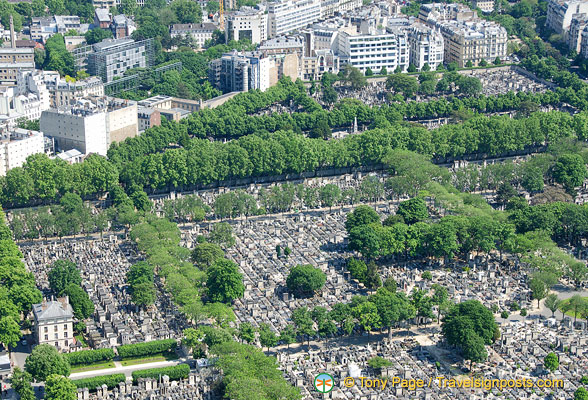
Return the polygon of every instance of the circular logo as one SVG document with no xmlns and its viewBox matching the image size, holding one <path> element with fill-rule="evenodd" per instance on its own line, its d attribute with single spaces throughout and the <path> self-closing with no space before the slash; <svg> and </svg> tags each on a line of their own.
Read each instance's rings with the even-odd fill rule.
<svg viewBox="0 0 588 400">
<path fill-rule="evenodd" d="M 321 393 L 328 393 L 333 389 L 334 385 L 334 380 L 332 376 L 326 373 L 321 373 L 314 378 L 314 382 L 313 383 L 316 390 Z"/>
</svg>

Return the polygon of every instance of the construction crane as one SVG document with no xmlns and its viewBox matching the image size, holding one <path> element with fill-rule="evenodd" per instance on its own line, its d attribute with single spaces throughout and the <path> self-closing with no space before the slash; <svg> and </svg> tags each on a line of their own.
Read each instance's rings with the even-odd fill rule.
<svg viewBox="0 0 588 400">
<path fill-rule="evenodd" d="M 224 31 L 224 4 L 223 6 L 224 1 L 223 0 L 219 0 L 219 26 L 221 31 Z"/>
</svg>

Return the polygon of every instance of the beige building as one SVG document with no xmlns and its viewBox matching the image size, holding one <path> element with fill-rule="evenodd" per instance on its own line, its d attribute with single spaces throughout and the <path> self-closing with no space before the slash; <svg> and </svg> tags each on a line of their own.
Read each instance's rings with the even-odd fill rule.
<svg viewBox="0 0 588 400">
<path fill-rule="evenodd" d="M 473 8 L 478 8 L 484 12 L 485 13 L 491 13 L 494 9 L 495 4 L 495 0 L 473 0 L 472 3 Z"/>
<path fill-rule="evenodd" d="M 249 39 L 253 44 L 260 43 L 267 39 L 267 15 L 264 10 L 261 10 L 248 7 L 242 7 L 242 9 L 228 16 L 225 25 L 225 36 L 227 43 L 231 40 L 239 41 L 241 39 Z"/>
<path fill-rule="evenodd" d="M 565 38 L 567 44 L 569 49 L 578 53 L 581 51 L 582 33 L 588 24 L 588 14 L 575 14 L 573 17 Z"/>
<path fill-rule="evenodd" d="M 572 21 L 573 14 L 588 13 L 588 1 L 584 0 L 574 0 L 570 1 L 558 0 L 549 0 L 548 4 L 546 25 L 558 34 L 566 35 Z"/>
<path fill-rule="evenodd" d="M 0 48 L 0 83 L 3 85 L 15 85 L 17 82 L 17 78 L 20 71 L 35 70 L 34 55 L 34 49 L 30 48 Z"/>
<path fill-rule="evenodd" d="M 303 80 L 308 80 L 313 79 L 317 81 L 321 79 L 324 73 L 328 72 L 335 74 L 339 73 L 340 63 L 339 57 L 334 54 L 331 50 L 315 50 L 315 56 L 303 57 L 302 60 L 303 65 L 302 66 L 301 76 Z"/>
<path fill-rule="evenodd" d="M 48 85 L 50 96 L 50 103 L 52 108 L 55 108 L 72 105 L 80 99 L 87 97 L 99 97 L 104 96 L 104 86 L 101 79 L 97 77 L 90 77 L 86 79 L 73 82 L 69 82 L 59 79 Z"/>
<path fill-rule="evenodd" d="M 34 327 L 34 333 L 37 344 L 47 344 L 55 346 L 59 351 L 67 351 L 70 345 L 74 343 L 73 320 L 73 311 L 67 296 L 65 297 L 50 301 L 43 301 L 42 303 L 33 305 Z"/>
<path fill-rule="evenodd" d="M 107 97 L 99 98 L 88 98 L 80 100 L 73 106 L 67 106 L 45 111 L 41 114 L 40 122 L 41 130 L 45 135 L 54 139 L 56 150 L 61 151 L 76 149 L 86 155 L 92 153 L 105 156 L 110 145 L 114 142 L 119 142 L 138 135 L 138 117 L 137 102 Z"/>
<path fill-rule="evenodd" d="M 435 3 L 422 5 L 418 16 L 419 20 L 440 31 L 444 40 L 444 63 L 456 62 L 461 67 L 465 67 L 470 61 L 473 66 L 478 66 L 482 59 L 491 64 L 497 57 L 503 60 L 507 53 L 507 46 L 508 36 L 505 28 L 494 22 L 480 19 L 474 11 L 461 4 L 450 4 Z"/>
</svg>

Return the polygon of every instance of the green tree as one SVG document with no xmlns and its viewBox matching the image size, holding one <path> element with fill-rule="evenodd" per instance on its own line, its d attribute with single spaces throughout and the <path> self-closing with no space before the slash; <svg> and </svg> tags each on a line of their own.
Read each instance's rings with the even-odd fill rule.
<svg viewBox="0 0 588 400">
<path fill-rule="evenodd" d="M 230 303 L 234 300 L 243 296 L 245 288 L 242 275 L 239 271 L 237 264 L 232 261 L 225 259 L 219 259 L 212 264 L 208 269 L 207 274 L 208 276 L 207 281 L 208 295 L 213 301 L 217 302 Z"/>
<path fill-rule="evenodd" d="M 555 371 L 559 368 L 559 360 L 556 354 L 552 352 L 551 352 L 545 356 L 544 361 L 544 367 L 548 370 L 553 373 Z"/>
<path fill-rule="evenodd" d="M 67 377 L 56 374 L 48 375 L 45 386 L 45 400 L 77 400 L 77 388 L 75 384 Z"/>
<path fill-rule="evenodd" d="M 81 286 L 82 278 L 76 264 L 68 260 L 57 260 L 51 265 L 51 269 L 48 275 L 49 285 L 53 292 L 60 296 L 64 293 L 66 287 L 70 284 Z"/>
<path fill-rule="evenodd" d="M 353 308 L 352 312 L 354 316 L 359 322 L 361 326 L 368 335 L 368 344 L 369 342 L 369 336 L 372 329 L 378 329 L 382 327 L 382 322 L 377 308 L 375 304 L 369 301 L 366 301 Z"/>
<path fill-rule="evenodd" d="M 266 323 L 261 323 L 258 331 L 259 333 L 259 338 L 262 348 L 265 347 L 269 350 L 270 347 L 274 347 L 278 342 L 278 338 L 276 334 L 272 331 L 270 326 Z"/>
<path fill-rule="evenodd" d="M 429 216 L 427 208 L 424 199 L 420 197 L 416 197 L 409 200 L 404 201 L 400 203 L 398 209 L 397 214 L 403 217 L 404 221 L 408 224 L 412 224 L 418 222 L 426 220 Z"/>
<path fill-rule="evenodd" d="M 295 309 L 292 313 L 292 320 L 296 327 L 296 331 L 298 335 L 303 336 L 307 336 L 309 342 L 311 337 L 315 335 L 316 333 L 313 326 L 313 321 L 311 317 L 310 313 L 306 307 L 302 307 Z"/>
<path fill-rule="evenodd" d="M 208 239 L 209 242 L 218 244 L 227 248 L 231 247 L 235 244 L 235 240 L 232 229 L 231 225 L 225 222 L 221 222 L 216 224 L 212 226 Z"/>
<path fill-rule="evenodd" d="M 85 34 L 85 39 L 88 44 L 93 44 L 98 43 L 105 39 L 109 39 L 113 37 L 112 31 L 108 29 L 94 28 L 95 29 L 88 30 Z M 122 0 L 126 3 L 130 3 L 136 0 Z M 121 7 L 123 7 L 123 3 L 121 3 Z"/>
<path fill-rule="evenodd" d="M 199 349 L 204 338 L 204 333 L 199 329 L 192 328 L 188 328 L 183 331 L 184 338 L 182 339 L 182 343 L 188 348 L 194 351 Z"/>
<path fill-rule="evenodd" d="M 214 243 L 202 243 L 197 245 L 196 245 L 192 252 L 191 257 L 192 261 L 197 264 L 200 268 L 205 269 L 212 265 L 216 261 L 224 257 L 224 253 L 222 249 L 218 244 Z"/>
<path fill-rule="evenodd" d="M 202 9 L 200 5 L 188 0 L 174 0 L 171 4 L 171 8 L 177 17 L 180 23 L 198 23 L 202 22 Z"/>
<path fill-rule="evenodd" d="M 448 291 L 445 287 L 438 284 L 432 284 L 433 294 L 431 298 L 432 304 L 436 305 L 438 309 L 438 324 L 440 321 L 440 317 L 442 309 L 446 306 L 449 300 L 449 296 Z"/>
<path fill-rule="evenodd" d="M 484 344 L 492 344 L 499 334 L 499 330 L 494 318 L 492 311 L 485 307 L 478 300 L 470 300 L 455 305 L 450 309 L 442 324 L 442 331 L 445 338 L 450 345 L 458 347 L 464 352 L 464 345 L 469 344 L 478 347 L 477 342 L 472 341 L 467 343 L 465 341 L 468 336 L 479 336 Z"/>
<path fill-rule="evenodd" d="M 65 289 L 64 293 L 68 296 L 71 305 L 74 312 L 75 317 L 80 320 L 86 319 L 92 315 L 94 311 L 94 304 L 87 294 L 80 286 L 70 283 Z"/>
<path fill-rule="evenodd" d="M 544 303 L 546 308 L 548 308 L 552 313 L 552 317 L 554 317 L 556 312 L 561 304 L 561 302 L 556 294 L 553 293 L 548 295 L 547 296 Z"/>
<path fill-rule="evenodd" d="M 529 287 L 531 290 L 532 298 L 537 300 L 538 308 L 540 307 L 540 301 L 547 296 L 548 292 L 548 288 L 544 281 L 534 276 L 529 283 Z"/>
<path fill-rule="evenodd" d="M 584 161 L 580 155 L 576 154 L 564 154 L 558 158 L 552 169 L 552 174 L 555 181 L 562 184 L 568 191 L 572 191 L 576 187 L 581 185 L 587 173 L 586 167 Z"/>
<path fill-rule="evenodd" d="M 25 365 L 25 371 L 29 373 L 36 381 L 45 381 L 47 377 L 53 374 L 69 376 L 70 372 L 70 365 L 62 354 L 61 355 L 55 347 L 47 344 L 40 344 L 33 349 L 30 355 L 26 358 Z"/>
<path fill-rule="evenodd" d="M 326 281 L 326 277 L 325 273 L 309 264 L 304 265 L 298 265 L 291 269 L 286 281 L 287 286 L 289 291 L 298 297 L 312 297 L 316 291 L 321 290 Z"/>
<path fill-rule="evenodd" d="M 579 387 L 574 393 L 574 400 L 588 400 L 588 391 L 587 389 L 583 387 Z"/>
<path fill-rule="evenodd" d="M 245 322 L 240 324 L 238 328 L 237 337 L 240 339 L 245 343 L 253 343 L 255 340 L 255 330 L 253 326 L 248 322 Z"/>
<path fill-rule="evenodd" d="M 469 329 L 464 334 L 464 340 L 461 346 L 462 350 L 462 355 L 465 359 L 470 361 L 470 371 L 472 367 L 472 363 L 486 361 L 488 354 L 485 348 L 484 342 L 482 338 L 476 334 L 473 330 Z"/>
<path fill-rule="evenodd" d="M 34 390 L 31 384 L 32 378 L 30 374 L 26 372 L 21 370 L 19 367 L 15 366 L 13 370 L 11 381 L 11 386 L 16 392 L 19 396 L 21 400 L 35 400 L 36 398 Z"/>
<path fill-rule="evenodd" d="M 296 340 L 296 330 L 294 326 L 292 325 L 288 325 L 281 331 L 280 335 L 279 340 L 285 344 L 286 344 L 288 349 L 289 349 L 289 345 L 295 342 Z"/>
<path fill-rule="evenodd" d="M 417 91 L 419 87 L 418 81 L 415 77 L 399 73 L 398 74 L 388 75 L 386 82 L 386 87 L 391 90 L 395 93 L 402 93 L 405 97 L 409 98 L 414 96 Z"/>
<path fill-rule="evenodd" d="M 328 184 L 321 187 L 319 193 L 319 197 L 321 202 L 323 206 L 328 206 L 331 210 L 333 205 L 335 205 L 341 198 L 341 190 L 337 185 L 333 184 Z"/>
<path fill-rule="evenodd" d="M 20 339 L 21 335 L 19 326 L 15 318 L 7 316 L 2 316 L 0 319 L 0 343 L 4 344 L 7 347 L 15 347 Z"/>
</svg>

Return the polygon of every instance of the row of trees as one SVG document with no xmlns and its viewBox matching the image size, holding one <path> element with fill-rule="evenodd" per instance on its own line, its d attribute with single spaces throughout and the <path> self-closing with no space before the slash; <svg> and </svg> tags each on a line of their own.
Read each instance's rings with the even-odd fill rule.
<svg viewBox="0 0 588 400">
<path fill-rule="evenodd" d="M 31 310 L 33 305 L 42 301 L 41 292 L 37 289 L 33 274 L 28 272 L 22 260 L 23 256 L 13 240 L 11 231 L 6 224 L 4 213 L 0 213 L 0 342 L 8 348 L 15 346 L 20 339 L 20 323 L 22 315 L 26 317 Z"/>
</svg>

